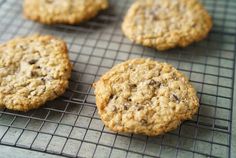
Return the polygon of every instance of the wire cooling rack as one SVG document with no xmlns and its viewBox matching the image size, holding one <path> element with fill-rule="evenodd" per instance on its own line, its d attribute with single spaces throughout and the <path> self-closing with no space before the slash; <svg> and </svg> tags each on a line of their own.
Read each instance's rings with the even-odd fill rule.
<svg viewBox="0 0 236 158">
<path fill-rule="evenodd" d="M 158 52 L 153 49 L 147 48 L 134 44 L 124 37 L 120 28 L 123 16 L 133 0 L 110 0 L 110 8 L 106 11 L 102 12 L 98 17 L 81 25 L 75 26 L 60 25 L 54 26 L 46 26 L 26 20 L 22 17 L 22 1 L 16 0 L 0 0 L 0 41 L 4 42 L 16 36 L 28 35 L 37 32 L 45 34 L 52 34 L 65 40 L 68 44 L 70 59 L 74 66 L 69 88 L 63 96 L 53 101 L 49 102 L 42 108 L 25 113 L 11 111 L 4 109 L 0 111 L 0 144 L 42 152 L 69 157 L 131 157 L 167 157 L 172 158 L 177 157 L 181 158 L 200 157 L 230 157 L 233 96 L 235 62 L 236 30 L 236 22 L 235 18 L 236 12 L 236 0 L 204 0 L 203 3 L 214 19 L 214 27 L 208 38 L 201 42 L 192 45 L 184 49 L 177 48 L 163 53 Z M 193 120 L 184 122 L 179 128 L 164 135 L 156 137 L 150 137 L 130 134 L 114 133 L 106 129 L 100 119 L 97 113 L 93 91 L 91 84 L 114 65 L 127 59 L 136 57 L 147 57 L 171 63 L 188 76 L 197 89 L 201 105 L 198 113 Z"/>
</svg>

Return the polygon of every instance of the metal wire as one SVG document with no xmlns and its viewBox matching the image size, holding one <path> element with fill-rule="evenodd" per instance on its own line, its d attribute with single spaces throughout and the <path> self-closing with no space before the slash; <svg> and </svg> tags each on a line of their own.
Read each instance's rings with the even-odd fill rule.
<svg viewBox="0 0 236 158">
<path fill-rule="evenodd" d="M 72 76 L 69 87 L 65 94 L 54 101 L 49 102 L 42 108 L 25 113 L 11 111 L 6 109 L 0 110 L 0 144 L 10 146 L 58 155 L 70 157 L 181 157 L 230 157 L 231 146 L 233 95 L 235 62 L 236 40 L 236 22 L 235 18 L 236 12 L 236 1 L 232 0 L 206 0 L 202 1 L 204 5 L 213 17 L 214 27 L 208 38 L 201 42 L 192 45 L 184 49 L 178 48 L 161 53 L 155 50 L 137 45 L 131 42 L 121 33 L 120 26 L 124 15 L 133 0 L 110 0 L 110 8 L 106 11 L 102 12 L 99 16 L 81 25 L 73 26 L 64 25 L 46 26 L 26 20 L 22 15 L 21 1 L 13 0 L 2 0 L 0 3 L 0 41 L 4 42 L 16 36 L 28 35 L 37 32 L 45 34 L 52 34 L 65 40 L 68 44 L 70 59 L 74 66 Z M 134 57 L 147 57 L 171 63 L 188 76 L 196 88 L 199 96 L 201 105 L 198 113 L 193 120 L 185 121 L 179 128 L 164 135 L 156 137 L 150 137 L 131 134 L 115 133 L 106 129 L 98 116 L 92 87 L 92 83 L 98 79 L 102 74 L 118 63 Z"/>
</svg>

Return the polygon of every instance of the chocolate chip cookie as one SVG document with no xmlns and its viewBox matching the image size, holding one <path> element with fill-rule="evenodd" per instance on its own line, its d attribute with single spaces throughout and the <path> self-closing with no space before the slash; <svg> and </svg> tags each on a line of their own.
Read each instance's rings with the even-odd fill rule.
<svg viewBox="0 0 236 158">
<path fill-rule="evenodd" d="M 180 47 L 185 47 L 194 42 L 199 41 L 205 38 L 212 27 L 212 22 L 211 18 L 200 2 L 196 0 L 138 0 L 133 3 L 125 17 L 124 21 L 122 25 L 122 29 L 125 35 L 130 39 L 136 43 L 146 46 L 155 48 L 159 50 L 165 50 L 179 46 Z"/>
<path fill-rule="evenodd" d="M 139 58 L 141 59 L 135 59 L 129 60 L 115 66 L 101 77 L 94 85 L 96 98 L 96 102 L 99 114 L 106 127 L 117 132 L 124 132 L 149 135 L 149 136 L 153 136 L 165 133 L 178 127 L 181 122 L 187 119 L 191 119 L 193 115 L 197 112 L 199 105 L 198 97 L 195 90 L 186 77 L 172 66 L 166 63 L 162 63 L 149 59 Z"/>
<path fill-rule="evenodd" d="M 68 58 L 67 50 L 67 46 L 63 41 L 48 35 L 32 35 L 34 36 L 16 38 L 5 43 L 0 45 L 0 107 L 5 107 L 9 109 L 21 111 L 26 111 L 37 108 L 45 103 L 46 101 L 54 99 L 64 93 L 64 92 L 68 85 L 69 80 L 71 73 L 71 65 Z"/>
<path fill-rule="evenodd" d="M 107 0 L 24 0 L 23 9 L 24 7 L 24 15 L 29 19 L 40 22 L 46 24 L 64 23 L 65 24 L 77 24 L 81 22 L 85 21 L 97 15 L 100 10 L 104 10 L 108 7 L 108 3 Z"/>
</svg>

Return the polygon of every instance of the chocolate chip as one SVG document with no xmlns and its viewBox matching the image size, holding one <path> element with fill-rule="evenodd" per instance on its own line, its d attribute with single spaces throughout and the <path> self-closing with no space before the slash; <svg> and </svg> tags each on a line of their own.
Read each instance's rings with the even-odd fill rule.
<svg viewBox="0 0 236 158">
<path fill-rule="evenodd" d="M 44 84 L 46 80 L 45 79 L 45 78 L 41 78 L 41 80 Z"/>
<path fill-rule="evenodd" d="M 112 100 L 114 96 L 115 95 L 110 95 L 110 100 Z"/>
<path fill-rule="evenodd" d="M 174 101 L 178 103 L 179 103 L 180 100 L 179 99 L 177 95 L 173 94 L 172 94 L 170 99 L 172 100 L 170 101 Z"/>
<path fill-rule="evenodd" d="M 129 66 L 128 64 L 128 68 L 131 70 L 134 70 L 133 67 L 134 66 L 130 64 Z"/>
<path fill-rule="evenodd" d="M 144 109 L 144 107 L 140 106 L 139 106 L 137 110 L 139 111 Z"/>
<path fill-rule="evenodd" d="M 177 76 L 174 72 L 172 75 L 172 77 L 174 80 L 178 80 Z"/>
<path fill-rule="evenodd" d="M 157 10 L 158 6 L 157 8 L 153 8 L 153 9 L 149 11 L 147 16 L 153 18 L 151 19 L 156 21 L 160 20 L 157 14 Z"/>
<path fill-rule="evenodd" d="M 195 28 L 196 26 L 196 24 L 193 24 L 192 27 Z"/>
<path fill-rule="evenodd" d="M 146 119 L 142 119 L 140 122 L 142 123 L 140 124 L 146 125 L 147 124 L 147 120 Z"/>
<path fill-rule="evenodd" d="M 20 45 L 20 47 L 22 50 L 26 50 L 27 49 L 26 46 Z"/>
<path fill-rule="evenodd" d="M 150 85 L 155 85 L 157 82 L 156 81 L 152 79 L 149 84 Z"/>
<path fill-rule="evenodd" d="M 39 75 L 37 71 L 31 71 L 31 76 L 34 77 L 38 77 Z"/>
<path fill-rule="evenodd" d="M 159 20 L 159 17 L 155 16 L 154 15 L 154 20 L 157 21 Z"/>
<path fill-rule="evenodd" d="M 54 0 L 46 0 L 46 3 L 53 3 Z"/>
<path fill-rule="evenodd" d="M 135 84 L 131 84 L 130 87 L 132 88 L 136 88 L 138 86 Z"/>
<path fill-rule="evenodd" d="M 126 105 L 124 105 L 124 110 L 128 110 L 128 106 Z"/>
<path fill-rule="evenodd" d="M 149 84 L 151 86 L 160 87 L 161 83 L 152 79 Z"/>
<path fill-rule="evenodd" d="M 110 100 L 115 99 L 115 101 L 118 97 L 117 96 L 112 94 L 111 96 L 110 94 Z"/>
<path fill-rule="evenodd" d="M 175 100 L 179 100 L 179 99 L 174 93 L 173 96 L 175 99 Z"/>
<path fill-rule="evenodd" d="M 34 59 L 30 60 L 28 63 L 31 65 L 35 64 L 38 60 Z"/>
</svg>

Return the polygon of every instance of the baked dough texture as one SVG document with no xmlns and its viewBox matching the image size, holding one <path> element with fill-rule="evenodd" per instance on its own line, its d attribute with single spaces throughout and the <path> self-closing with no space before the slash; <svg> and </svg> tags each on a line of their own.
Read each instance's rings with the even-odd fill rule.
<svg viewBox="0 0 236 158">
<path fill-rule="evenodd" d="M 54 99 L 64 93 L 68 85 L 69 79 L 71 75 L 71 65 L 68 58 L 67 49 L 65 42 L 51 36 L 45 35 L 33 35 L 26 37 L 22 37 L 16 38 L 5 43 L 0 45 L 0 107 L 20 111 L 26 111 L 37 108 L 45 103 L 46 101 Z"/>
<path fill-rule="evenodd" d="M 140 134 L 144 134 L 150 136 L 154 136 L 162 134 L 178 127 L 183 120 L 190 119 L 197 112 L 199 105 L 199 101 L 195 90 L 186 77 L 172 66 L 166 63 L 161 63 L 150 59 L 140 58 L 126 61 L 115 66 L 101 77 L 94 85 L 95 88 L 96 102 L 99 114 L 106 127 L 107 127 L 113 131 Z"/>
<path fill-rule="evenodd" d="M 59 23 L 70 24 L 77 24 L 81 22 L 85 21 L 96 16 L 97 15 L 99 11 L 106 9 L 108 6 L 108 1 L 106 0 L 24 0 L 23 9 L 24 7 L 24 14 L 26 18 L 46 24 L 55 24 Z"/>
<path fill-rule="evenodd" d="M 125 17 L 122 25 L 122 29 L 125 35 L 130 39 L 136 43 L 146 46 L 155 48 L 161 51 L 176 47 L 185 47 L 194 42 L 200 41 L 205 38 L 212 27 L 212 22 L 211 18 L 200 2 L 197 0 L 138 0 L 132 4 Z"/>
</svg>

